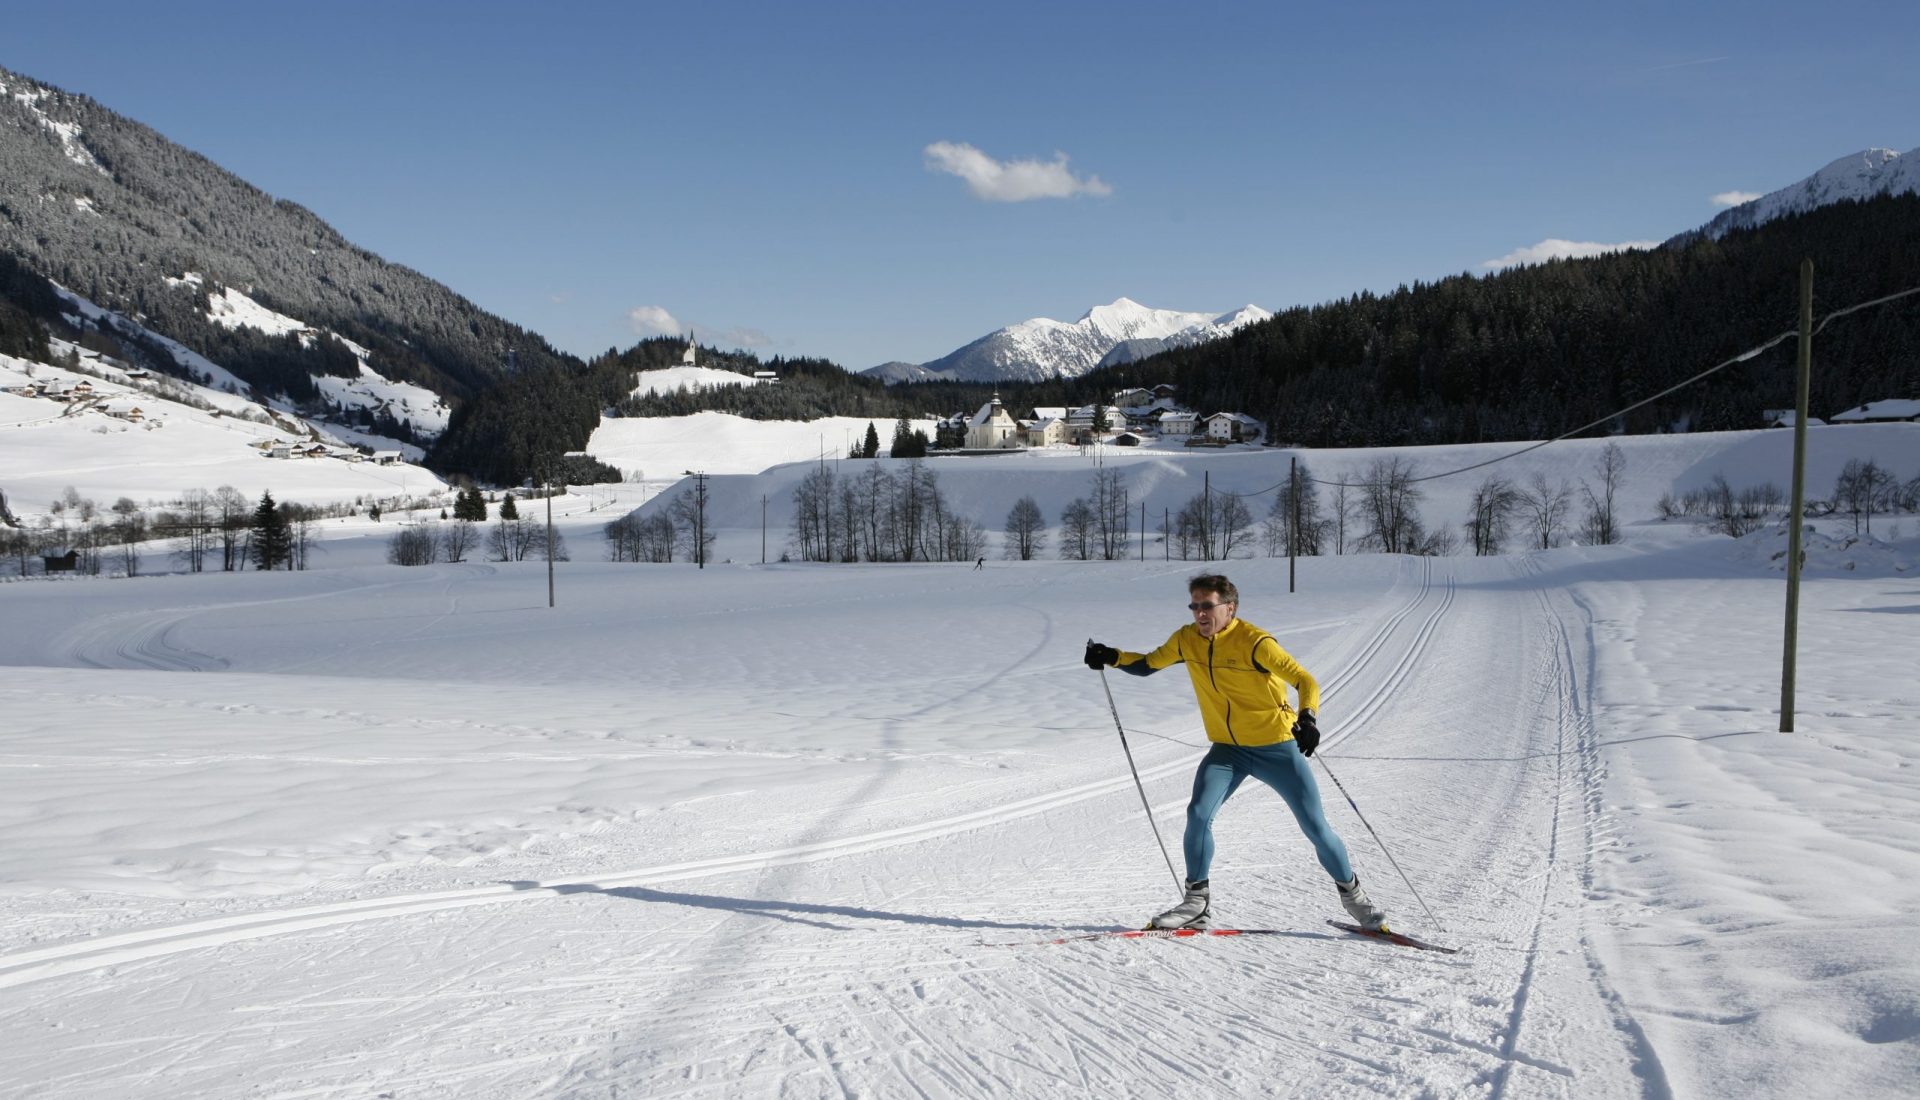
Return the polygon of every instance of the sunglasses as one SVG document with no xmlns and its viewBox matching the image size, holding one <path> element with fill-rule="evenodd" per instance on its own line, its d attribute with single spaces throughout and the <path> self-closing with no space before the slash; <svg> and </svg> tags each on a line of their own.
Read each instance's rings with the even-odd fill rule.
<svg viewBox="0 0 1920 1100">
<path fill-rule="evenodd" d="M 1187 605 L 1190 611 L 1196 612 L 1203 611 L 1210 611 L 1217 607 L 1226 605 L 1221 602 L 1209 602 L 1207 603 L 1190 603 Z"/>
</svg>

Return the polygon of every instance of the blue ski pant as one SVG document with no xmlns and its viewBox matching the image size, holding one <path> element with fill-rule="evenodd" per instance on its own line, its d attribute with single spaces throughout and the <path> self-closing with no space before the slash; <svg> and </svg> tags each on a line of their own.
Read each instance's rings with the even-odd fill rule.
<svg viewBox="0 0 1920 1100">
<path fill-rule="evenodd" d="M 1311 842 L 1321 865 L 1336 881 L 1346 882 L 1354 878 L 1346 847 L 1325 821 L 1317 784 L 1309 763 L 1292 740 L 1269 746 L 1250 747 L 1213 743 L 1196 773 L 1188 811 L 1183 845 L 1188 879 L 1195 882 L 1208 879 L 1215 846 L 1212 835 L 1212 821 L 1222 805 L 1250 774 L 1275 790 L 1287 804 L 1305 837 Z"/>
</svg>

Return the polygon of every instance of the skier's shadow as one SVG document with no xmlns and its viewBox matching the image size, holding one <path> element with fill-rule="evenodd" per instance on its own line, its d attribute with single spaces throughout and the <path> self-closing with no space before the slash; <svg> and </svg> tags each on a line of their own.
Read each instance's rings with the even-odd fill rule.
<svg viewBox="0 0 1920 1100">
<path fill-rule="evenodd" d="M 859 925 L 838 923 L 826 918 L 849 918 L 856 921 L 873 921 L 948 928 L 1016 931 L 1091 932 L 1112 930 L 1115 926 L 1069 925 L 1009 922 L 901 912 L 784 900 L 743 898 L 665 891 L 642 887 L 607 888 L 589 883 L 568 883 L 548 885 L 526 880 L 506 883 L 518 890 L 546 889 L 558 894 L 596 893 L 631 900 L 761 916 L 785 922 L 838 931 L 852 930 Z"/>
</svg>

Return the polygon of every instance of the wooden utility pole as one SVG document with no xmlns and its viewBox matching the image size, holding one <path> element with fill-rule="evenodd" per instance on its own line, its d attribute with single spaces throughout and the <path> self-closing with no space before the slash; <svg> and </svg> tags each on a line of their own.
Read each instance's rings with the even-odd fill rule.
<svg viewBox="0 0 1920 1100">
<path fill-rule="evenodd" d="M 552 516 L 552 479 L 550 474 L 543 479 L 546 498 L 546 552 L 549 587 L 549 608 L 555 607 L 554 552 L 554 528 Z"/>
<path fill-rule="evenodd" d="M 767 496 L 763 494 L 762 555 L 761 563 L 766 564 L 767 542 L 767 504 L 768 500 Z"/>
<path fill-rule="evenodd" d="M 1203 471 L 1203 506 L 1201 532 L 1203 559 L 1210 562 L 1212 558 L 1212 549 L 1211 536 L 1212 518 L 1210 498 L 1210 471 Z"/>
<path fill-rule="evenodd" d="M 1141 504 L 1140 535 L 1139 561 L 1144 562 L 1145 537 L 1146 506 L 1143 500 Z"/>
<path fill-rule="evenodd" d="M 1780 733 L 1794 732 L 1794 701 L 1800 580 L 1801 571 L 1806 445 L 1811 366 L 1813 262 L 1807 257 L 1801 265 L 1800 326 L 1794 436 L 1794 465 L 1792 483 L 1780 719 Z"/>
<path fill-rule="evenodd" d="M 1295 563 L 1299 530 L 1299 488 L 1297 466 L 1297 456 L 1290 456 L 1289 492 L 1290 496 L 1288 548 L 1289 552 L 1289 594 L 1295 593 Z"/>
</svg>

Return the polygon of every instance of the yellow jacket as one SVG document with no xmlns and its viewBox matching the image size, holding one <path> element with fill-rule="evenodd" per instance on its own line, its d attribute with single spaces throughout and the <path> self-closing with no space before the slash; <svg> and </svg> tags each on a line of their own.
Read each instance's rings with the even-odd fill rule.
<svg viewBox="0 0 1920 1100">
<path fill-rule="evenodd" d="M 1319 708 L 1319 684 L 1269 633 L 1236 618 L 1210 639 L 1201 636 L 1192 624 L 1184 625 L 1150 654 L 1121 651 L 1116 665 L 1121 671 L 1144 676 L 1184 661 L 1188 667 L 1210 741 L 1247 746 L 1266 746 L 1292 739 L 1295 711 L 1288 703 L 1287 684 L 1298 690 L 1302 709 Z"/>
</svg>

